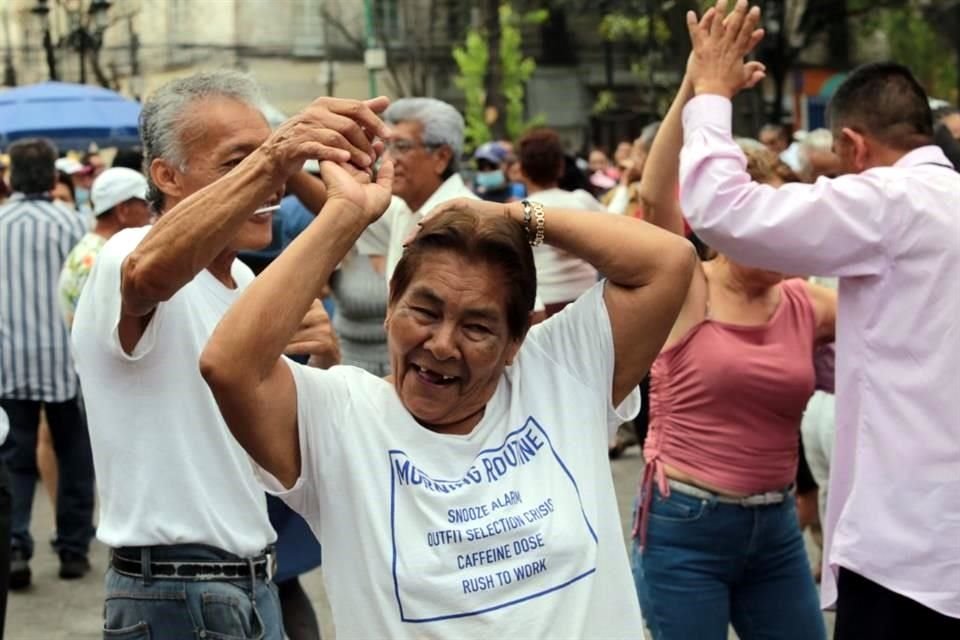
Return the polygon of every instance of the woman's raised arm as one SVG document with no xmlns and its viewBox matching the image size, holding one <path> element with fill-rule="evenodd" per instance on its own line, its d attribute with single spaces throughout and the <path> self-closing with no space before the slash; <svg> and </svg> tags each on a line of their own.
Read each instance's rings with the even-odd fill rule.
<svg viewBox="0 0 960 640">
<path fill-rule="evenodd" d="M 298 434 L 296 389 L 291 372 L 281 356 L 313 303 L 319 297 L 331 274 L 365 228 L 380 216 L 389 204 L 393 171 L 391 162 L 385 160 L 373 184 L 366 172 L 328 162 L 321 163 L 322 176 L 327 188 L 326 202 L 315 220 L 243 293 L 220 322 L 201 355 L 200 368 L 232 433 L 252 458 L 286 487 L 292 486 L 300 474 L 300 451 Z"/>
</svg>

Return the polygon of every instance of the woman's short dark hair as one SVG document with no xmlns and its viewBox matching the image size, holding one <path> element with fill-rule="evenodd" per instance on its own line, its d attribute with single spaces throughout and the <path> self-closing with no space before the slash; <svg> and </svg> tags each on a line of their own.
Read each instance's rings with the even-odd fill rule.
<svg viewBox="0 0 960 640">
<path fill-rule="evenodd" d="M 864 65 L 856 69 L 841 83 L 829 104 L 828 110 L 830 126 L 834 133 L 845 127 L 873 137 L 885 145 L 901 151 L 908 151 L 921 146 L 932 144 L 933 134 L 933 118 L 926 93 L 907 67 L 891 62 L 882 62 Z"/>
<path fill-rule="evenodd" d="M 549 186 L 557 183 L 564 171 L 564 151 L 562 142 L 558 134 L 554 130 L 547 128 L 535 128 L 526 133 L 518 142 L 517 153 L 521 168 L 525 176 L 537 186 Z"/>
<path fill-rule="evenodd" d="M 503 281 L 508 329 L 512 338 L 521 339 L 528 329 L 537 291 L 536 269 L 532 251 L 522 225 L 505 217 L 483 215 L 470 210 L 468 204 L 462 209 L 452 210 L 427 218 L 419 232 L 406 248 L 393 274 L 390 285 L 389 303 L 392 307 L 405 293 L 413 281 L 421 265 L 437 252 L 448 251 L 472 263 L 483 262 L 499 270 Z"/>
<path fill-rule="evenodd" d="M 55 186 L 56 180 L 55 162 L 57 157 L 57 151 L 55 145 L 47 139 L 33 138 L 18 141 L 10 145 L 8 151 L 10 158 L 10 184 L 12 191 L 28 194 L 43 193 L 49 191 Z"/>
</svg>

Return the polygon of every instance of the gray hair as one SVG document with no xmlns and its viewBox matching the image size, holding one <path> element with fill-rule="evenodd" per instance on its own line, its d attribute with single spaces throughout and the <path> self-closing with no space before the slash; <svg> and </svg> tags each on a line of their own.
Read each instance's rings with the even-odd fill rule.
<svg viewBox="0 0 960 640">
<path fill-rule="evenodd" d="M 418 97 L 416 98 L 403 98 L 395 101 L 387 108 L 383 115 L 384 120 L 390 125 L 406 121 L 419 122 L 423 128 L 422 141 L 425 145 L 438 146 L 446 145 L 452 149 L 452 159 L 443 176 L 447 177 L 457 170 L 464 145 L 464 119 L 458 110 L 448 103 L 432 98 Z"/>
<path fill-rule="evenodd" d="M 260 110 L 263 102 L 259 88 L 249 74 L 231 70 L 216 70 L 200 72 L 169 82 L 156 91 L 144 102 L 139 118 L 140 135 L 143 149 L 143 170 L 149 185 L 147 198 L 154 211 L 161 211 L 164 203 L 164 195 L 153 182 L 150 171 L 151 162 L 156 159 L 162 159 L 184 171 L 186 170 L 186 155 L 181 138 L 189 107 L 199 100 L 217 97 L 232 99 Z"/>
</svg>

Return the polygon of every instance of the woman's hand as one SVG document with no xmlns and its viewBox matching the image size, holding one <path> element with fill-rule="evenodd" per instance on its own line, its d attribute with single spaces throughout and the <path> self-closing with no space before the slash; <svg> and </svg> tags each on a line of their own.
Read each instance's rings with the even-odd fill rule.
<svg viewBox="0 0 960 640">
<path fill-rule="evenodd" d="M 499 216 L 511 218 L 511 209 L 518 211 L 522 219 L 522 204 L 518 201 L 506 203 L 500 203 L 461 197 L 443 202 L 424 215 L 403 241 L 404 248 L 410 244 L 417 235 L 425 221 L 435 216 L 458 211 L 470 211 L 483 215 Z"/>
<path fill-rule="evenodd" d="M 326 161 L 321 163 L 321 176 L 326 186 L 328 203 L 342 203 L 355 208 L 368 217 L 368 224 L 378 220 L 389 206 L 392 192 L 393 164 L 391 160 L 384 158 L 376 176 L 376 182 L 372 181 L 369 170 L 358 168 L 350 163 L 337 163 Z"/>
</svg>

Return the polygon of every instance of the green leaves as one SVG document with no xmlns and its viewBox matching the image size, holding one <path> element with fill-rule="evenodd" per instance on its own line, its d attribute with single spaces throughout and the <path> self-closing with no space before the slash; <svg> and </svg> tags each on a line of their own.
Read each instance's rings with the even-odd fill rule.
<svg viewBox="0 0 960 640">
<path fill-rule="evenodd" d="M 481 29 L 473 28 L 469 30 L 463 47 L 456 47 L 452 53 L 460 73 L 454 78 L 454 84 L 464 92 L 466 103 L 465 114 L 466 128 L 465 132 L 467 149 L 471 150 L 492 138 L 488 117 L 503 118 L 507 134 L 510 139 L 516 139 L 529 128 L 541 124 L 544 118 L 538 116 L 528 121 L 524 119 L 526 85 L 536 68 L 536 62 L 522 53 L 522 26 L 540 24 L 550 16 L 545 8 L 516 14 L 508 3 L 502 3 L 499 9 L 500 45 L 498 52 L 502 79 L 500 90 L 504 98 L 505 110 L 504 114 L 492 113 L 486 109 L 487 99 L 485 88 L 485 80 L 490 59 L 487 34 Z"/>
<path fill-rule="evenodd" d="M 491 133 L 484 116 L 486 98 L 485 77 L 489 59 L 489 52 L 486 40 L 478 30 L 472 29 L 467 34 L 464 46 L 455 48 L 452 53 L 460 73 L 454 79 L 455 85 L 465 93 L 465 137 L 468 151 L 491 139 Z"/>
<path fill-rule="evenodd" d="M 604 16 L 599 27 L 600 33 L 603 38 L 612 42 L 634 42 L 647 43 L 650 36 L 651 21 L 648 16 L 635 16 L 622 13 L 611 13 Z M 653 27 L 653 39 L 659 46 L 668 42 L 671 34 L 669 28 L 664 20 L 659 16 L 652 21 Z"/>
</svg>

